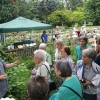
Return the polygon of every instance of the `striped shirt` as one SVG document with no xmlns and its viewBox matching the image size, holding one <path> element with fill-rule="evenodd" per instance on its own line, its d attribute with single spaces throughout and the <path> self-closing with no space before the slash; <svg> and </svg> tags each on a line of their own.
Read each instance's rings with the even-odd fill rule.
<svg viewBox="0 0 100 100">
<path fill-rule="evenodd" d="M 0 99 L 5 95 L 8 89 L 8 86 L 7 79 L 3 80 L 0 80 Z M 4 75 L 5 74 L 4 70 L 6 65 L 1 59 L 0 62 L 0 75 Z"/>
</svg>

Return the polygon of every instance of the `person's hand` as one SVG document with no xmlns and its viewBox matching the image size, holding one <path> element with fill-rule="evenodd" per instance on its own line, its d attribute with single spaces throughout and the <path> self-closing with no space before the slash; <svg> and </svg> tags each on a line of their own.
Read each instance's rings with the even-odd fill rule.
<svg viewBox="0 0 100 100">
<path fill-rule="evenodd" d="M 5 73 L 4 75 L 0 75 L 0 80 L 4 80 L 8 77 L 7 76 Z"/>
<path fill-rule="evenodd" d="M 84 86 L 89 85 L 93 83 L 89 81 L 87 79 L 86 82 L 81 84 Z"/>
<path fill-rule="evenodd" d="M 18 59 L 16 62 L 15 60 L 14 64 L 13 62 L 14 66 L 18 66 L 20 62 Z"/>
<path fill-rule="evenodd" d="M 34 68 L 31 72 L 32 74 L 37 72 L 36 71 Z"/>
</svg>

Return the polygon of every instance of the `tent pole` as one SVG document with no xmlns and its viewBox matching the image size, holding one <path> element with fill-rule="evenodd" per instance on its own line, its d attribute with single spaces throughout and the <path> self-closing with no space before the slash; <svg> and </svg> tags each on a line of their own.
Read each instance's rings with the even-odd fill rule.
<svg viewBox="0 0 100 100">
<path fill-rule="evenodd" d="M 51 42 L 53 42 L 53 29 L 51 29 Z"/>
<path fill-rule="evenodd" d="M 2 44 L 4 44 L 6 39 L 6 36 L 5 35 L 7 34 L 3 33 L 1 34 L 0 35 L 0 40 Z"/>
</svg>

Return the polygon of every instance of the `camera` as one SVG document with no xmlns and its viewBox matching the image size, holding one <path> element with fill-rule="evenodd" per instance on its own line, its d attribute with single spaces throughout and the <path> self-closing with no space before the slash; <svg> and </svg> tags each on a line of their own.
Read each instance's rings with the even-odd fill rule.
<svg viewBox="0 0 100 100">
<path fill-rule="evenodd" d="M 86 81 L 87 80 L 83 79 L 81 81 L 80 79 L 81 83 L 86 83 Z M 87 86 L 83 86 L 84 89 L 87 89 Z"/>
<path fill-rule="evenodd" d="M 81 81 L 81 83 L 86 83 L 86 81 L 87 80 L 83 79 L 79 81 Z"/>
</svg>

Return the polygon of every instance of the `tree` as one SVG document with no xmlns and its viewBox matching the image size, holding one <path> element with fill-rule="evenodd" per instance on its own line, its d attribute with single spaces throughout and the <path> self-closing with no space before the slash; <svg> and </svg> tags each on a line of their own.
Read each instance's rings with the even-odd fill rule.
<svg viewBox="0 0 100 100">
<path fill-rule="evenodd" d="M 72 17 L 72 12 L 69 10 L 63 10 L 59 11 L 61 10 L 57 10 L 55 11 L 48 16 L 48 20 L 54 25 L 64 25 L 71 26 L 72 22 L 72 18 L 71 15 Z"/>
<path fill-rule="evenodd" d="M 57 9 L 57 10 L 61 10 L 65 9 L 63 1 L 62 3 L 61 0 L 56 0 L 58 8 Z"/>
<path fill-rule="evenodd" d="M 84 22 L 85 16 L 84 18 L 84 13 L 83 8 L 76 8 L 78 9 L 74 11 L 72 15 L 72 18 L 74 23 L 79 23 L 77 24 L 82 25 Z"/>
<path fill-rule="evenodd" d="M 38 8 L 39 16 L 40 14 L 45 21 L 46 23 L 47 21 L 47 16 L 52 12 L 56 10 L 57 10 L 57 6 L 58 8 L 57 3 L 55 0 L 44 0 L 40 1 L 40 2 L 38 6 Z"/>
<path fill-rule="evenodd" d="M 25 0 L 21 1 L 23 0 L 19 0 L 19 5 L 18 3 L 19 11 L 19 16 L 22 16 L 27 18 L 32 19 L 36 18 L 38 15 L 37 16 L 37 11 L 38 1 L 34 0 L 29 0 L 31 1 L 27 2 Z"/>
<path fill-rule="evenodd" d="M 15 0 L 10 1 L 12 0 L 0 0 L 0 23 L 8 22 L 9 21 L 17 17 L 18 15 L 19 10 L 17 6 L 17 1 Z"/>
<path fill-rule="evenodd" d="M 83 5 L 83 0 L 65 0 L 66 2 L 66 8 L 73 11 L 76 10 L 77 7 L 82 7 Z"/>
<path fill-rule="evenodd" d="M 29 17 L 30 15 L 30 19 L 36 19 L 34 18 L 39 19 L 39 17 L 37 7 L 39 3 L 36 1 L 30 2 L 31 4 L 31 8 L 29 9 L 30 13 Z"/>
<path fill-rule="evenodd" d="M 99 25 L 100 23 L 100 1 L 98 0 L 88 0 L 85 4 L 84 8 L 85 18 L 87 22 L 92 22 L 94 26 L 95 25 Z"/>
</svg>

